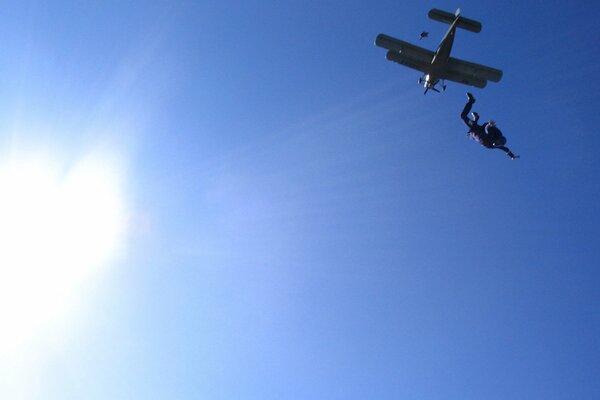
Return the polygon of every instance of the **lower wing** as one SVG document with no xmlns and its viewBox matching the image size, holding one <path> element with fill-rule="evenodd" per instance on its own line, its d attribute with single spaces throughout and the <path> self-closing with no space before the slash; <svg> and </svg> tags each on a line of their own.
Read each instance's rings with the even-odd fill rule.
<svg viewBox="0 0 600 400">
<path fill-rule="evenodd" d="M 427 63 L 415 58 L 409 57 L 404 52 L 400 53 L 390 50 L 386 55 L 386 59 L 406 66 L 413 69 L 423 72 L 423 73 L 427 73 L 429 69 L 430 63 Z"/>
<path fill-rule="evenodd" d="M 469 62 L 451 57 L 450 57 L 446 65 L 446 70 L 449 75 L 462 77 L 466 79 L 477 81 L 488 81 L 499 82 L 503 74 L 501 70 L 478 64 Z M 451 78 L 445 78 L 452 80 Z"/>
<path fill-rule="evenodd" d="M 445 71 L 441 76 L 441 78 L 447 80 L 452 81 L 463 84 L 480 88 L 484 88 L 487 84 L 487 80 L 479 79 L 473 76 L 467 75 L 468 74 L 455 73 L 451 71 Z"/>
</svg>

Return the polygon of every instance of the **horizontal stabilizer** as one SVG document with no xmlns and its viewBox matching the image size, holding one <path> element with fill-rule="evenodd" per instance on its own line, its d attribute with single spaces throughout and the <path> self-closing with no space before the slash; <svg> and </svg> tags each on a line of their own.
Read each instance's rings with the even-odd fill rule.
<svg viewBox="0 0 600 400">
<path fill-rule="evenodd" d="M 452 24 L 457 17 L 453 14 L 442 10 L 436 9 L 431 9 L 428 14 L 429 18 L 434 20 L 448 24 Z M 463 29 L 477 33 L 481 31 L 482 26 L 480 22 L 460 16 L 459 16 L 456 26 Z"/>
</svg>

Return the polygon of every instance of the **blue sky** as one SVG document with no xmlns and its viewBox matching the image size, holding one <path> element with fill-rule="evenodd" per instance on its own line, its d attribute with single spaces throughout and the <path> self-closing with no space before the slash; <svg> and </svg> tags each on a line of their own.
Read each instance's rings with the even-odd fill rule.
<svg viewBox="0 0 600 400">
<path fill-rule="evenodd" d="M 0 358 L 0 397 L 35 399 L 353 399 L 376 398 L 466 399 L 595 398 L 600 397 L 599 192 L 599 56 L 595 53 L 600 8 L 595 2 L 526 1 L 516 4 L 489 2 L 249 2 L 8 2 L 0 13 L 0 154 L 5 160 L 46 154 L 61 171 L 69 171 L 91 152 L 117 172 L 118 191 L 127 211 L 126 231 L 105 264 L 68 289 L 70 302 L 23 334 L 27 340 L 3 343 L 11 356 Z M 372 45 L 378 32 L 435 49 L 448 26 L 426 18 L 430 7 L 453 11 L 460 5 L 465 16 L 483 22 L 481 34 L 458 30 L 453 56 L 503 69 L 503 80 L 480 90 L 449 82 L 446 93 L 423 96 L 416 71 L 385 61 L 385 51 Z M 514 162 L 465 138 L 466 128 L 459 117 L 469 89 L 478 98 L 474 108 L 485 119 L 495 119 L 520 159 Z M 0 297 L 7 304 L 41 296 L 35 285 L 42 271 L 50 276 L 63 258 L 37 262 L 27 284 L 17 288 L 20 298 Z M 431 36 L 419 43 L 419 32 L 426 30 Z M 3 278 L 16 266 L 4 263 Z M 36 253 L 38 244 L 30 241 L 27 252 Z"/>
</svg>

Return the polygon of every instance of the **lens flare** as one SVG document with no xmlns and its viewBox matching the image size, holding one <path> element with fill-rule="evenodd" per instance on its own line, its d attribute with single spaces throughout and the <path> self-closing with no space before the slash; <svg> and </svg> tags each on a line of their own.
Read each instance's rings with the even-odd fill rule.
<svg viewBox="0 0 600 400">
<path fill-rule="evenodd" d="M 65 312 L 81 284 L 109 261 L 121 244 L 125 228 L 125 213 L 119 178 L 115 168 L 96 156 L 84 157 L 69 169 L 61 171 L 56 163 L 40 157 L 34 159 L 14 156 L 7 161 L 0 163 L 0 316 L 3 328 L 0 332 L 0 350 L 13 347 Z"/>
</svg>

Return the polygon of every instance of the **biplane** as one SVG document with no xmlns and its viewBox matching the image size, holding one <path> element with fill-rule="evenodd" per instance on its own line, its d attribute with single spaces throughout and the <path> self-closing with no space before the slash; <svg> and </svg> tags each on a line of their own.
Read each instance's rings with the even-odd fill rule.
<svg viewBox="0 0 600 400">
<path fill-rule="evenodd" d="M 375 45 L 387 49 L 386 59 L 422 72 L 423 74 L 418 80 L 419 84 L 423 84 L 425 90 L 424 95 L 429 89 L 439 92 L 436 86 L 440 83 L 441 89 L 446 90 L 446 80 L 460 83 L 484 89 L 488 81 L 498 82 L 502 77 L 502 70 L 470 62 L 456 58 L 450 56 L 457 27 L 476 33 L 480 32 L 482 27 L 480 22 L 461 16 L 459 8 L 454 14 L 437 9 L 431 9 L 428 14 L 428 18 L 451 25 L 435 52 L 380 33 L 376 38 Z"/>
</svg>

